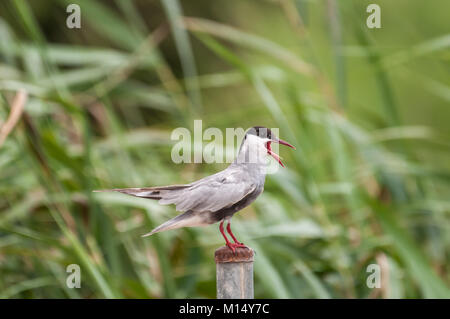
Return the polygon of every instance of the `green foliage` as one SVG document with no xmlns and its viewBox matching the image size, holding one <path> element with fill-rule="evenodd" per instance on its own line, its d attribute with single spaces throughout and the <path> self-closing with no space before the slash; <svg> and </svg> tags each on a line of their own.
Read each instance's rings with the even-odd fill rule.
<svg viewBox="0 0 450 319">
<path fill-rule="evenodd" d="M 91 193 L 93 189 L 158 185 L 189 182 L 224 168 L 218 164 L 172 164 L 170 131 L 179 126 L 191 128 L 195 119 L 202 119 L 205 127 L 247 127 L 258 125 L 280 128 L 280 136 L 295 145 L 298 151 L 280 150 L 288 167 L 267 178 L 265 191 L 255 203 L 232 219 L 237 236 L 257 251 L 255 266 L 255 297 L 266 298 L 450 298 L 450 203 L 449 128 L 448 23 L 444 13 L 450 11 L 450 3 L 435 1 L 408 3 L 381 0 L 383 29 L 368 30 L 365 25 L 367 1 L 250 0 L 182 2 L 177 0 L 151 1 L 78 1 L 82 11 L 82 29 L 65 28 L 67 0 L 18 1 L 9 0 L 0 2 L 0 128 L 7 119 L 15 92 L 22 88 L 30 94 L 22 118 L 0 148 L 0 298 L 215 298 L 214 250 L 223 243 L 216 226 L 172 231 L 142 239 L 141 235 L 176 214 L 173 207 L 160 206 L 155 202 L 119 194 Z M 68 289 L 65 284 L 68 264 L 79 264 L 82 271 L 81 289 Z M 366 266 L 376 262 L 382 267 L 382 288 L 368 289 Z"/>
</svg>

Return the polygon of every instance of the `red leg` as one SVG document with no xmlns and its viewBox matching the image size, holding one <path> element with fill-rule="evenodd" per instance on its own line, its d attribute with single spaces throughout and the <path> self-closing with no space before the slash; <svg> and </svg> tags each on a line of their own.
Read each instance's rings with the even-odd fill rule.
<svg viewBox="0 0 450 319">
<path fill-rule="evenodd" d="M 235 248 L 233 244 L 231 244 L 226 235 L 224 231 L 223 225 L 224 221 L 223 219 L 220 224 L 219 229 L 226 242 L 226 245 L 234 252 L 235 252 Z"/>
<path fill-rule="evenodd" d="M 231 236 L 235 243 L 231 245 L 233 245 L 235 247 L 239 247 L 248 248 L 247 246 L 242 243 L 238 241 L 234 235 L 231 230 L 231 225 L 230 220 L 227 225 L 227 230 L 228 232 Z"/>
<path fill-rule="evenodd" d="M 231 224 L 229 221 L 227 225 L 227 230 L 228 232 L 231 236 L 235 243 L 238 244 L 242 245 L 243 244 L 239 242 L 234 235 L 231 230 Z"/>
</svg>

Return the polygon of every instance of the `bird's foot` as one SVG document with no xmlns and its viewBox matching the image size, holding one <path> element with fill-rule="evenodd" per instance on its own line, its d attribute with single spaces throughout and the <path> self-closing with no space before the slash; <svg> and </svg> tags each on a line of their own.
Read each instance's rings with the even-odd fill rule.
<svg viewBox="0 0 450 319">
<path fill-rule="evenodd" d="M 236 243 L 227 243 L 227 245 L 233 252 L 234 253 L 236 252 L 236 248 L 245 248 L 249 249 L 249 247 L 242 243 L 238 242 Z"/>
</svg>

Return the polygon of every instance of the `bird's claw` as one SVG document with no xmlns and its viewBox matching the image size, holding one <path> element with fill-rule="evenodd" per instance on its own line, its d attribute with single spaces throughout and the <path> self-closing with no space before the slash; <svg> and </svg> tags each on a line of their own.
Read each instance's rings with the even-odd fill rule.
<svg viewBox="0 0 450 319">
<path fill-rule="evenodd" d="M 235 252 L 235 248 L 233 244 L 229 243 L 227 243 L 227 246 L 231 249 L 234 254 Z"/>
<path fill-rule="evenodd" d="M 239 243 L 227 243 L 227 246 L 234 252 L 232 253 L 236 253 L 236 248 L 244 248 L 249 249 L 249 247 L 242 243 L 238 242 Z"/>
</svg>

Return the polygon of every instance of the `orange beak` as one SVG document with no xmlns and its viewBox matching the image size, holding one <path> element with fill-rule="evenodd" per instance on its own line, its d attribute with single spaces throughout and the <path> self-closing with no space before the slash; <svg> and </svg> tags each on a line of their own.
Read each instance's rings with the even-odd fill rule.
<svg viewBox="0 0 450 319">
<path fill-rule="evenodd" d="M 288 146 L 289 147 L 295 150 L 296 148 L 292 145 L 289 143 L 285 141 L 280 139 L 275 139 L 277 140 L 274 140 L 267 142 L 266 146 L 268 151 L 268 154 L 272 156 L 282 167 L 285 167 L 281 160 L 281 158 L 278 154 L 274 153 L 271 149 L 271 143 L 273 142 Z"/>
</svg>

